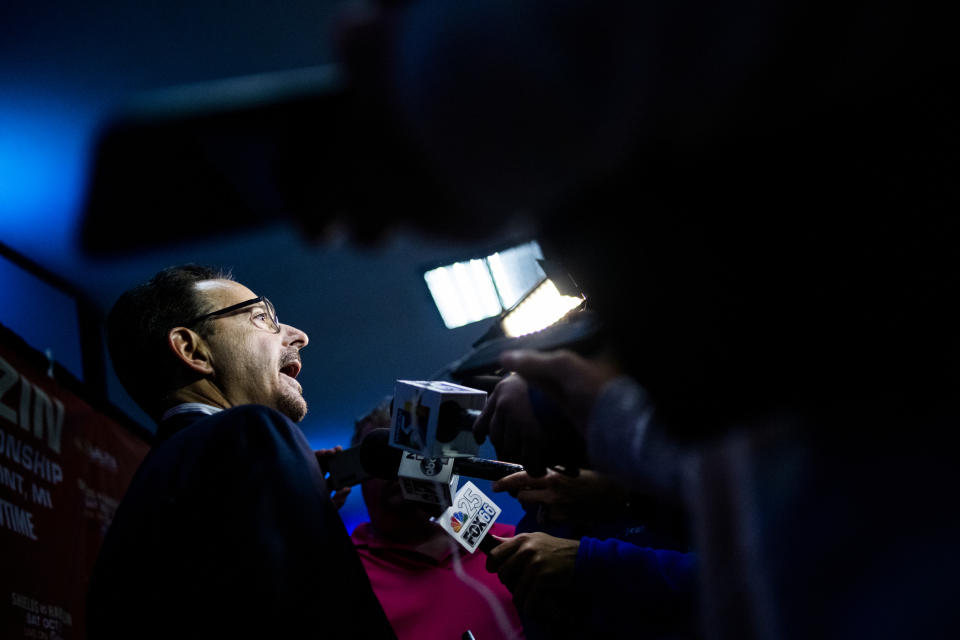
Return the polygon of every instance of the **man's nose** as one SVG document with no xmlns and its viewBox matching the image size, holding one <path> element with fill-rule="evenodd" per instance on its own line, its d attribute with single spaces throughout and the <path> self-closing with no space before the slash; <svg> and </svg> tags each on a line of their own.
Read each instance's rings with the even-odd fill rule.
<svg viewBox="0 0 960 640">
<path fill-rule="evenodd" d="M 309 342 L 308 335 L 303 331 L 295 327 L 281 323 L 282 334 L 284 338 L 284 345 L 295 346 L 300 349 L 306 347 Z"/>
</svg>

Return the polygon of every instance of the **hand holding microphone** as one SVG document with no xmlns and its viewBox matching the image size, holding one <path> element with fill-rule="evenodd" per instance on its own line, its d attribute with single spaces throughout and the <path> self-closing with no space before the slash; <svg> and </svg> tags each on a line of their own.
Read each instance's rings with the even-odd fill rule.
<svg viewBox="0 0 960 640">
<path fill-rule="evenodd" d="M 343 447 L 339 445 L 332 448 L 321 449 L 314 452 L 318 462 L 326 475 L 328 468 L 329 460 L 339 455 L 343 452 Z M 340 485 L 335 487 L 328 481 L 328 487 L 332 492 L 331 499 L 337 509 L 342 508 L 346 501 L 351 491 L 350 485 Z"/>
<path fill-rule="evenodd" d="M 359 445 L 327 455 L 320 460 L 321 467 L 328 475 L 328 485 L 334 490 L 358 484 L 371 477 L 392 480 L 396 479 L 404 451 L 390 445 L 390 428 L 377 428 L 370 430 Z M 453 472 L 463 476 L 493 481 L 523 471 L 522 465 L 506 462 L 475 457 L 453 458 Z"/>
<path fill-rule="evenodd" d="M 558 621 L 577 614 L 578 606 L 569 596 L 574 593 L 574 570 L 580 541 L 554 537 L 541 532 L 519 534 L 511 538 L 493 538 L 498 544 L 488 552 L 486 567 L 489 572 L 498 574 L 499 579 L 513 595 L 517 609 L 526 615 Z"/>
<path fill-rule="evenodd" d="M 493 390 L 473 429 L 475 440 L 481 443 L 489 436 L 499 456 L 511 460 L 519 460 L 532 477 L 543 477 L 549 466 L 558 465 L 567 470 L 579 468 L 585 457 L 585 436 L 592 407 L 603 386 L 617 374 L 613 367 L 588 360 L 570 351 L 564 350 L 544 353 L 526 350 L 506 351 L 500 356 L 503 367 L 513 373 L 502 380 Z"/>
<path fill-rule="evenodd" d="M 598 521 L 608 520 L 612 517 L 618 517 L 627 510 L 630 496 L 626 488 L 608 476 L 591 470 L 581 469 L 575 477 L 549 469 L 544 476 L 534 477 L 525 472 L 512 474 L 494 482 L 491 488 L 495 492 L 507 492 L 525 505 L 535 505 L 537 509 L 537 519 L 540 524 L 565 523 L 589 524 Z"/>
</svg>

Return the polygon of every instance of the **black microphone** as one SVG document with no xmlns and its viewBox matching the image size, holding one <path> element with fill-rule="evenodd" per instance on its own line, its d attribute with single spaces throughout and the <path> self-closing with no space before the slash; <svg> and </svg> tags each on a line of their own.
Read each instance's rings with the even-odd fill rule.
<svg viewBox="0 0 960 640">
<path fill-rule="evenodd" d="M 404 451 L 390 445 L 390 428 L 375 428 L 368 432 L 364 437 L 360 445 L 356 447 L 358 459 L 363 470 L 370 476 L 389 480 L 397 478 L 397 472 Z"/>
<path fill-rule="evenodd" d="M 468 409 L 460 406 L 456 401 L 449 400 L 441 403 L 439 409 L 436 437 L 437 441 L 443 443 L 448 443 L 453 441 L 460 432 L 472 432 L 473 426 L 482 411 L 475 409 Z"/>
<path fill-rule="evenodd" d="M 488 532 L 481 541 L 477 548 L 486 554 L 488 554 L 501 543 L 497 540 Z"/>
<path fill-rule="evenodd" d="M 389 445 L 390 428 L 376 428 L 366 434 L 361 444 L 336 453 L 320 461 L 321 469 L 327 476 L 326 481 L 329 489 L 336 490 L 358 484 L 372 477 L 387 479 L 396 479 L 403 451 Z"/>
<path fill-rule="evenodd" d="M 459 475 L 479 479 L 494 481 L 525 469 L 522 465 L 509 462 L 473 457 L 454 458 L 453 471 Z"/>
<path fill-rule="evenodd" d="M 389 480 L 396 479 L 401 459 L 404 451 L 389 444 L 391 430 L 387 428 L 376 428 L 367 433 L 360 445 L 339 452 L 321 463 L 323 470 L 329 474 L 327 481 L 329 487 L 333 490 L 358 484 L 371 477 Z M 474 457 L 454 458 L 453 472 L 461 476 L 493 481 L 498 480 L 508 475 L 524 470 L 522 465 L 495 460 Z"/>
</svg>

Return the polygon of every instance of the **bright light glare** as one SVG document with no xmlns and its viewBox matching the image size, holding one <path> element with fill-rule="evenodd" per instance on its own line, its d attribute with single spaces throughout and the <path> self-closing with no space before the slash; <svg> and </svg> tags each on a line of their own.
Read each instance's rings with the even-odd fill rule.
<svg viewBox="0 0 960 640">
<path fill-rule="evenodd" d="M 470 296 L 468 303 L 473 312 L 473 317 L 478 320 L 499 314 L 502 309 L 491 275 L 484 261 L 475 259 L 471 260 L 468 264 L 472 287 L 472 291 L 464 289 L 462 293 Z"/>
<path fill-rule="evenodd" d="M 491 278 L 482 261 L 478 259 L 437 268 L 425 273 L 424 278 L 447 328 L 454 328 L 497 315 L 502 311 Z"/>
<path fill-rule="evenodd" d="M 553 282 L 546 280 L 509 314 L 503 319 L 502 324 L 505 334 L 510 337 L 515 337 L 541 330 L 556 322 L 583 302 L 583 297 L 567 296 L 560 294 Z"/>
<path fill-rule="evenodd" d="M 487 260 L 489 265 L 504 308 L 510 308 L 516 304 L 544 278 L 545 274 L 537 261 L 544 259 L 539 243 L 532 241 L 488 256 Z"/>
<path fill-rule="evenodd" d="M 481 259 L 471 259 L 430 270 L 424 274 L 427 285 L 447 328 L 454 328 L 495 316 L 516 304 L 544 278 L 545 274 L 538 261 L 544 259 L 539 245 L 535 240 L 491 255 Z"/>
<path fill-rule="evenodd" d="M 441 267 L 424 273 L 425 280 L 446 326 L 450 328 L 461 326 L 467 322 L 465 314 L 457 301 L 457 296 L 452 277 L 451 269 L 447 267 Z"/>
</svg>

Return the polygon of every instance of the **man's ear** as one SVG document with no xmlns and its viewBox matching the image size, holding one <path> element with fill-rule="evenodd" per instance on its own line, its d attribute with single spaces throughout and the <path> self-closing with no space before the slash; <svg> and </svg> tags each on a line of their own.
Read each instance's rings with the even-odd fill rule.
<svg viewBox="0 0 960 640">
<path fill-rule="evenodd" d="M 175 356 L 183 362 L 194 371 L 203 375 L 208 375 L 214 372 L 207 343 L 196 332 L 184 327 L 176 327 L 168 332 L 168 345 Z"/>
</svg>

